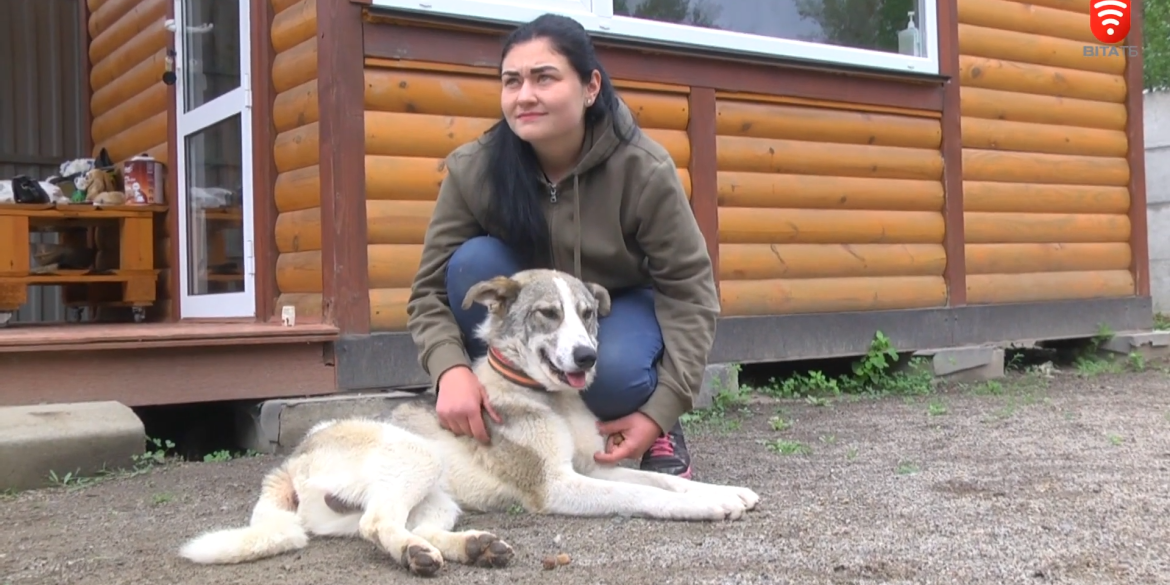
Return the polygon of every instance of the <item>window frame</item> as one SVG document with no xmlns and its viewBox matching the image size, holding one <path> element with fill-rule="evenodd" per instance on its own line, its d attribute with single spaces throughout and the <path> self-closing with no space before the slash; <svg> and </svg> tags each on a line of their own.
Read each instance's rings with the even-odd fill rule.
<svg viewBox="0 0 1170 585">
<path fill-rule="evenodd" d="M 794 59 L 824 65 L 867 69 L 930 76 L 939 75 L 938 0 L 919 0 L 918 20 L 925 57 L 918 57 L 882 51 L 765 36 L 613 15 L 613 0 L 371 0 L 371 6 L 429 15 L 437 15 L 510 25 L 526 22 L 548 12 L 566 15 L 579 21 L 593 36 L 627 42 L 646 43 L 671 48 L 718 52 L 742 57 Z"/>
</svg>

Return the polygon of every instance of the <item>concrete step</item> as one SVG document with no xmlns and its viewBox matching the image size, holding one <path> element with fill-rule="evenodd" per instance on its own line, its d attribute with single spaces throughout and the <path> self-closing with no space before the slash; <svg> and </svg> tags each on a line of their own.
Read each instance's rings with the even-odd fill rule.
<svg viewBox="0 0 1170 585">
<path fill-rule="evenodd" d="M 104 469 L 128 468 L 134 464 L 134 456 L 144 453 L 146 437 L 143 423 L 130 407 L 114 401 L 0 407 L 0 491 L 34 489 L 51 485 L 50 472 L 60 477 L 70 473 L 83 476 L 92 475 Z"/>
</svg>

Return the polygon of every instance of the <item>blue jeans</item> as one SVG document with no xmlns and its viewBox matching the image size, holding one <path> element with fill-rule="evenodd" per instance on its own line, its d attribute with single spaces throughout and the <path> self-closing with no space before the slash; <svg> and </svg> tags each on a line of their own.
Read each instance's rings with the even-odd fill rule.
<svg viewBox="0 0 1170 585">
<path fill-rule="evenodd" d="M 654 309 L 653 294 L 651 288 L 637 288 L 617 293 L 611 292 L 611 312 L 599 320 L 599 344 L 596 381 L 582 396 L 588 407 L 601 420 L 608 421 L 633 413 L 647 401 L 657 385 L 657 362 L 661 357 L 664 344 Z M 483 342 L 474 337 L 474 330 L 486 317 L 486 308 L 478 303 L 466 311 L 460 307 L 469 289 L 478 282 L 500 276 L 509 276 L 525 268 L 506 244 L 491 236 L 478 236 L 462 244 L 450 259 L 446 276 L 448 302 L 462 333 L 466 349 L 473 360 L 485 354 L 487 350 Z"/>
</svg>

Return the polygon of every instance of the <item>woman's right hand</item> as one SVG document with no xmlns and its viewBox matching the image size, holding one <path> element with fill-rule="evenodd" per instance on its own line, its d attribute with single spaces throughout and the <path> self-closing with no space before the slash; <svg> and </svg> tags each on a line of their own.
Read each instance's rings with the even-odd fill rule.
<svg viewBox="0 0 1170 585">
<path fill-rule="evenodd" d="M 488 402 L 485 390 L 473 371 L 465 366 L 456 366 L 443 374 L 440 380 L 436 407 L 441 426 L 459 436 L 473 436 L 482 443 L 489 444 L 490 440 L 482 415 L 482 409 L 487 412 L 498 425 L 503 422 Z"/>
</svg>

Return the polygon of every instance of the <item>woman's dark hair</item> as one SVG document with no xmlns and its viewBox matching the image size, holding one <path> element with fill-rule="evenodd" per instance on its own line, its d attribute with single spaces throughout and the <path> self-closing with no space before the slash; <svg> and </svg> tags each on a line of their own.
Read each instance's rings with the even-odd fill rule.
<svg viewBox="0 0 1170 585">
<path fill-rule="evenodd" d="M 502 231 L 501 238 L 529 264 L 547 254 L 549 242 L 548 226 L 541 208 L 541 198 L 549 196 L 533 146 L 515 134 L 504 118 L 489 129 L 489 162 L 486 168 L 491 197 L 488 211 L 490 223 Z M 564 56 L 584 84 L 588 84 L 594 69 L 600 73 L 600 89 L 596 100 L 585 111 L 584 122 L 587 128 L 608 116 L 614 121 L 621 102 L 607 73 L 598 60 L 590 37 L 580 23 L 568 17 L 552 14 L 545 14 L 516 29 L 505 38 L 501 55 L 501 75 L 503 60 L 515 45 L 540 38 L 547 39 L 556 52 Z M 636 121 L 631 127 L 614 124 L 619 141 L 628 142 L 637 130 Z"/>
</svg>

